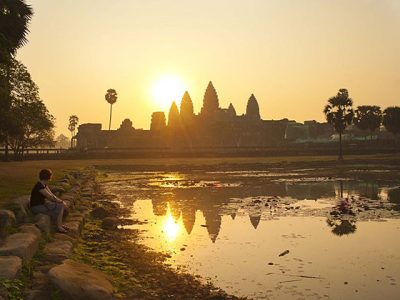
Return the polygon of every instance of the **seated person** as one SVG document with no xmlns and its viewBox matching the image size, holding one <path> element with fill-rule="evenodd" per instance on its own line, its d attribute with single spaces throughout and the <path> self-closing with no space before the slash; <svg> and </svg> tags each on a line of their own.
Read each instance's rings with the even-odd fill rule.
<svg viewBox="0 0 400 300">
<path fill-rule="evenodd" d="M 48 169 L 42 169 L 39 174 L 39 180 L 33 188 L 31 193 L 30 202 L 30 209 L 34 215 L 40 213 L 45 214 L 51 217 L 52 221 L 56 224 L 58 232 L 63 233 L 68 232 L 68 228 L 62 224 L 63 215 L 66 208 L 65 203 L 51 192 L 51 191 L 47 185 L 52 176 L 52 171 Z"/>
</svg>

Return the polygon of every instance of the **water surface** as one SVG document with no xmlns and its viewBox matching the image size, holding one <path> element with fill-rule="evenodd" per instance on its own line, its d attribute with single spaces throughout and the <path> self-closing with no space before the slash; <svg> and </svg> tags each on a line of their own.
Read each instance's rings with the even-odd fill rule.
<svg viewBox="0 0 400 300">
<path fill-rule="evenodd" d="M 197 275 L 232 294 L 260 299 L 376 299 L 380 297 L 397 300 L 400 293 L 400 245 L 398 238 L 400 228 L 399 209 L 399 183 L 395 181 L 366 181 L 343 177 L 316 177 L 304 176 L 305 170 L 285 172 L 263 172 L 251 171 L 172 173 L 151 172 L 147 173 L 116 173 L 103 184 L 107 191 L 114 193 L 123 204 L 132 208 L 132 218 L 146 223 L 132 226 L 141 230 L 142 242 L 153 249 L 169 254 L 168 264 L 177 269 Z M 338 201 L 347 198 L 352 206 L 352 214 L 336 214 Z"/>
</svg>

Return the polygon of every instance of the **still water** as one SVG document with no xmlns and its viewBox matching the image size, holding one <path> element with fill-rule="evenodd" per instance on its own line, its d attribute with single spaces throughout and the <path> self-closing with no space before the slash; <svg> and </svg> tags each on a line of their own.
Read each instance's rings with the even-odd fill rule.
<svg viewBox="0 0 400 300">
<path fill-rule="evenodd" d="M 147 173 L 116 173 L 103 183 L 105 188 L 116 195 L 121 203 L 132 208 L 132 217 L 145 223 L 131 226 L 141 231 L 142 243 L 157 251 L 169 254 L 167 263 L 178 270 L 197 275 L 232 294 L 258 299 L 398 299 L 400 295 L 400 223 L 399 212 L 400 194 L 399 183 L 395 181 L 370 182 L 345 178 L 317 177 L 302 176 L 301 172 L 282 173 L 244 171 L 239 172 Z M 351 207 L 351 214 L 336 215 L 338 201 L 345 198 L 349 200 Z"/>
</svg>

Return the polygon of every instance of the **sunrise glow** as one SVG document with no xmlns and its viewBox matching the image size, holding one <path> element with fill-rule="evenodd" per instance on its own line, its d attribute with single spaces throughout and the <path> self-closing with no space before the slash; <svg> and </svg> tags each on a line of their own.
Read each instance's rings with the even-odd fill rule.
<svg viewBox="0 0 400 300">
<path fill-rule="evenodd" d="M 187 88 L 185 82 L 179 77 L 175 75 L 165 75 L 160 77 L 156 80 L 152 86 L 151 90 L 152 98 L 155 103 L 155 106 L 160 109 L 168 109 L 173 100 L 178 104 L 179 104 L 183 94 Z"/>
</svg>

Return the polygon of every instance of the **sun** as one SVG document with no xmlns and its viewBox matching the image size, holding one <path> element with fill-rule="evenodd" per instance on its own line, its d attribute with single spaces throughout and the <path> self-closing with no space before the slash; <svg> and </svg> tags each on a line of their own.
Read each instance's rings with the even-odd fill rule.
<svg viewBox="0 0 400 300">
<path fill-rule="evenodd" d="M 173 75 L 165 75 L 156 80 L 152 86 L 151 91 L 152 97 L 156 104 L 159 108 L 164 110 L 168 109 L 174 100 L 178 106 L 187 87 L 184 81 L 180 77 Z"/>
</svg>

